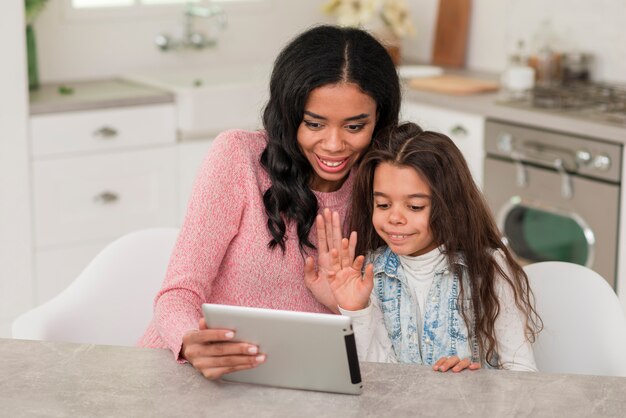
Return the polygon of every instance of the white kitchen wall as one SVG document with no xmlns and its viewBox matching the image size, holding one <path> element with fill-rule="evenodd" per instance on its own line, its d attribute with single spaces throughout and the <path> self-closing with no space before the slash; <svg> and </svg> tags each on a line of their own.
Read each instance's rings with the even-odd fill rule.
<svg viewBox="0 0 626 418">
<path fill-rule="evenodd" d="M 23 8 L 22 1 L 0 3 L 0 39 L 11 40 L 4 43 L 2 50 L 2 60 L 0 66 L 0 132 L 0 337 L 8 337 L 10 320 L 18 313 L 31 306 L 33 299 L 31 276 L 31 247 L 32 241 L 30 219 L 27 125 L 28 111 Z"/>
<path fill-rule="evenodd" d="M 626 0 L 473 0 L 472 5 L 467 66 L 473 69 L 501 72 L 505 67 L 507 56 L 511 53 L 518 39 L 523 39 L 529 47 L 534 36 L 543 21 L 550 20 L 556 40 L 555 46 L 563 51 L 579 50 L 592 53 L 595 58 L 592 69 L 592 75 L 595 80 L 618 82 L 622 83 L 626 82 L 626 48 L 623 43 L 626 38 Z M 418 34 L 416 38 L 407 40 L 404 45 L 405 54 L 418 61 L 428 61 L 431 55 L 438 0 L 409 0 L 417 25 Z"/>
<path fill-rule="evenodd" d="M 198 52 L 160 53 L 153 44 L 153 37 L 160 32 L 174 32 L 180 29 L 182 13 L 175 13 L 171 17 L 132 19 L 125 18 L 69 19 L 63 14 L 63 0 L 51 0 L 36 24 L 38 39 L 42 81 L 52 81 L 108 77 L 124 72 L 158 66 L 162 68 L 271 60 L 277 52 L 291 36 L 306 27 L 317 22 L 330 20 L 319 11 L 323 0 L 269 0 L 269 7 L 230 14 L 228 28 L 221 34 L 218 47 Z M 595 57 L 592 74 L 596 80 L 626 82 L 626 49 L 622 46 L 626 35 L 626 0 L 473 0 L 467 63 L 469 68 L 498 72 L 505 68 L 507 59 L 518 39 L 524 39 L 529 46 L 542 21 L 549 19 L 557 39 L 556 46 L 565 51 L 576 49 L 593 53 Z M 407 59 L 423 62 L 430 60 L 438 4 L 438 0 L 409 0 L 417 30 L 417 37 L 404 41 L 404 53 Z"/>
<path fill-rule="evenodd" d="M 266 6 L 234 7 L 225 6 L 228 13 L 228 27 L 220 33 L 217 47 L 198 51 L 160 52 L 153 42 L 155 35 L 162 32 L 173 34 L 180 32 L 183 18 L 182 7 L 172 11 L 171 16 L 130 18 L 110 17 L 77 19 L 69 17 L 64 13 L 63 0 L 52 0 L 37 20 L 36 27 L 41 76 L 42 81 L 54 81 L 101 78 L 148 68 L 176 68 L 186 66 L 207 66 L 219 64 L 258 62 L 271 62 L 285 42 L 302 29 L 327 18 L 321 14 L 320 1 L 266 0 Z M 195 18 L 194 22 L 200 28 L 208 29 L 208 20 Z"/>
</svg>

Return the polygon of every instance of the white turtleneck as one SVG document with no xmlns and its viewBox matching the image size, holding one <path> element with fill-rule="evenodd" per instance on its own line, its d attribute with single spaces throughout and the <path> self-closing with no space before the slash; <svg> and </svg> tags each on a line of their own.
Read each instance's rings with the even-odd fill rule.
<svg viewBox="0 0 626 418">
<path fill-rule="evenodd" d="M 446 256 L 441 252 L 440 248 L 436 248 L 425 254 L 417 256 L 398 256 L 405 275 L 410 292 L 414 297 L 417 304 L 418 312 L 416 312 L 416 318 L 418 318 L 418 329 L 422 330 L 422 319 L 424 318 L 426 301 L 436 271 L 442 269 L 447 263 Z M 417 336 L 421 344 L 421 331 Z"/>
<path fill-rule="evenodd" d="M 497 351 L 503 368 L 508 370 L 537 371 L 531 344 L 525 339 L 525 325 L 526 319 L 522 312 L 516 306 L 512 289 L 504 279 L 500 277 L 496 279 L 495 285 L 501 308 L 494 327 L 498 347 Z M 372 293 L 368 307 L 358 311 L 349 311 L 339 308 L 342 314 L 352 318 L 359 357 L 360 361 L 387 362 L 397 362 L 385 325 L 378 298 Z M 417 302 L 416 313 L 419 319 L 418 336 L 421 340 L 422 335 L 424 311 L 427 296 L 434 277 L 434 272 L 444 267 L 447 260 L 444 254 L 437 248 L 423 255 L 414 257 L 408 256 L 399 256 L 400 262 L 409 287 Z M 502 253 L 495 251 L 493 257 L 507 275 L 511 274 L 507 263 Z"/>
</svg>

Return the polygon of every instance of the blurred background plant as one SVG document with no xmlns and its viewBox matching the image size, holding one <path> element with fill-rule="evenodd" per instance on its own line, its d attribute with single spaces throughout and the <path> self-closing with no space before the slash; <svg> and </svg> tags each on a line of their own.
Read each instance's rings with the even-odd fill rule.
<svg viewBox="0 0 626 418">
<path fill-rule="evenodd" d="M 43 9 L 47 1 L 48 0 L 24 0 L 25 8 L 26 36 L 27 55 L 28 65 L 28 72 L 29 90 L 35 90 L 39 88 L 39 75 L 37 59 L 35 35 L 33 25 L 35 19 Z"/>
<path fill-rule="evenodd" d="M 412 21 L 409 8 L 406 0 L 328 0 L 323 4 L 322 9 L 325 14 L 335 16 L 339 25 L 345 26 L 362 27 L 373 31 L 380 30 L 381 25 L 389 30 L 395 37 L 400 38 L 415 34 L 415 28 Z"/>
<path fill-rule="evenodd" d="M 25 0 L 25 12 L 26 24 L 29 25 L 33 23 L 35 19 L 43 9 L 47 1 L 48 0 Z"/>
</svg>

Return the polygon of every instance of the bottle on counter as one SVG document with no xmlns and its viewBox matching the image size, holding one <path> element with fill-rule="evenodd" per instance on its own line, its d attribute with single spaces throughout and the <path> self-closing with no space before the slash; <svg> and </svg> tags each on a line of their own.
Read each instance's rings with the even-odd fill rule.
<svg viewBox="0 0 626 418">
<path fill-rule="evenodd" d="M 543 21 L 533 39 L 534 47 L 534 52 L 529 58 L 528 63 L 535 71 L 535 80 L 537 85 L 548 86 L 561 83 L 562 76 L 561 63 L 561 54 L 555 49 L 556 37 L 552 28 L 551 22 L 548 20 Z"/>
<path fill-rule="evenodd" d="M 507 67 L 501 76 L 501 86 L 506 100 L 523 100 L 527 99 L 535 83 L 535 70 L 528 65 L 528 61 L 524 52 L 524 42 L 520 39 L 517 44 L 517 51 L 509 56 Z"/>
</svg>

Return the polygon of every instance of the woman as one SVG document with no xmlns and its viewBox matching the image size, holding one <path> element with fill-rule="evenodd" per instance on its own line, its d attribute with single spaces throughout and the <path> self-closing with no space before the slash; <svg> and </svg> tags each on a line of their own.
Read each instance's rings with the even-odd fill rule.
<svg viewBox="0 0 626 418">
<path fill-rule="evenodd" d="M 315 312 L 328 312 L 334 300 L 326 298 L 325 305 L 317 301 L 305 285 L 303 259 L 308 257 L 307 276 L 315 275 L 312 259 L 318 256 L 314 243 L 317 239 L 313 222 L 321 208 L 337 211 L 344 220 L 348 214 L 352 185 L 351 172 L 378 132 L 397 124 L 400 105 L 400 88 L 396 71 L 385 49 L 370 35 L 358 29 L 320 26 L 305 31 L 289 43 L 276 59 L 270 82 L 270 97 L 263 114 L 264 131 L 250 132 L 236 130 L 224 132 L 217 137 L 196 179 L 186 216 L 163 285 L 155 300 L 154 318 L 139 344 L 143 346 L 169 348 L 179 361 L 188 361 L 207 378 L 216 379 L 227 373 L 254 367 L 265 361 L 257 346 L 241 342 L 228 342 L 237 338 L 232 331 L 207 329 L 201 314 L 201 304 L 205 302 Z M 319 255 L 319 275 L 324 274 L 328 252 Z M 335 231 L 336 236 L 346 231 Z M 328 288 L 327 297 L 333 298 Z"/>
</svg>

